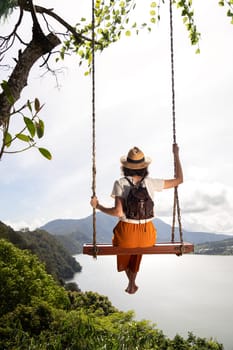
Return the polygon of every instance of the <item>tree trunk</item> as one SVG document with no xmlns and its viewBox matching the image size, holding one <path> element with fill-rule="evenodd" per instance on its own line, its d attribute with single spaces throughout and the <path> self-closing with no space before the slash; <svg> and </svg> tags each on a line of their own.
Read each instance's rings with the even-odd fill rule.
<svg viewBox="0 0 233 350">
<path fill-rule="evenodd" d="M 51 52 L 54 48 L 60 44 L 59 38 L 55 34 L 51 33 L 46 36 L 42 35 L 33 35 L 33 38 L 26 48 L 23 52 L 19 54 L 18 60 L 16 65 L 8 81 L 8 86 L 10 93 L 13 98 L 15 103 L 20 97 L 21 93 L 23 89 L 27 84 L 28 77 L 31 69 L 34 63 L 41 57 L 47 53 Z M 0 126 L 9 119 L 11 108 L 12 106 L 7 97 L 4 91 L 0 95 Z"/>
</svg>

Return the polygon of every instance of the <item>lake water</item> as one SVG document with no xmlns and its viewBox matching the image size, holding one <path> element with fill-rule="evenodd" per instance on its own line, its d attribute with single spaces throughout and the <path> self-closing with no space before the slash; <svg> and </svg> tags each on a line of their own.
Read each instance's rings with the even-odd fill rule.
<svg viewBox="0 0 233 350">
<path fill-rule="evenodd" d="M 169 337 L 174 337 L 178 333 L 186 338 L 189 330 L 199 337 L 213 338 L 223 344 L 225 350 L 233 350 L 233 256 L 185 255 L 181 257 L 170 255 L 144 255 L 137 281 L 140 290 L 134 295 L 127 294 L 124 290 L 127 284 L 127 280 L 124 274 L 116 272 L 116 256 L 101 256 L 96 259 L 85 255 L 76 255 L 75 258 L 79 261 L 83 268 L 82 272 L 75 275 L 74 281 L 78 284 L 82 291 L 90 291 L 97 292 L 108 297 L 114 306 L 123 311 L 134 310 L 136 320 L 149 319 Z"/>
</svg>

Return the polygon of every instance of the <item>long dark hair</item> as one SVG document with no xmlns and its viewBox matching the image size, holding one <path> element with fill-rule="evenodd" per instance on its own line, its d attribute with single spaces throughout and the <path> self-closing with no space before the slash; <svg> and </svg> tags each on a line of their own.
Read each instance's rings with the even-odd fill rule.
<svg viewBox="0 0 233 350">
<path fill-rule="evenodd" d="M 147 167 L 142 169 L 131 169 L 123 167 L 122 166 L 122 171 L 125 177 L 126 176 L 136 176 L 134 175 L 140 176 L 144 178 L 149 174 L 148 169 Z"/>
</svg>

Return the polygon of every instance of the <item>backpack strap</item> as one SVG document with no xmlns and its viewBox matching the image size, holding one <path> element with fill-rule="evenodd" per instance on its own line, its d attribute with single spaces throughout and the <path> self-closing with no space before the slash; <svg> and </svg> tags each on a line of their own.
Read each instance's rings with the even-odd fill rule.
<svg viewBox="0 0 233 350">
<path fill-rule="evenodd" d="M 137 187 L 141 185 L 145 178 L 144 176 L 142 179 L 138 182 L 140 183 L 135 184 L 137 185 L 133 184 L 133 183 L 129 178 L 125 176 L 125 178 L 133 188 L 135 185 Z"/>
<path fill-rule="evenodd" d="M 125 175 L 125 179 L 129 182 L 130 186 L 134 187 L 134 185 L 132 181 L 127 177 Z"/>
</svg>

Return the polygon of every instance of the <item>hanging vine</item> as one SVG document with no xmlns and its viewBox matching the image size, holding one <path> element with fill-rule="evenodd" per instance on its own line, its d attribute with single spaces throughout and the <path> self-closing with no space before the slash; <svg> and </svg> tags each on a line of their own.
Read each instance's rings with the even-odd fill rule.
<svg viewBox="0 0 233 350">
<path fill-rule="evenodd" d="M 227 7 L 227 11 L 226 13 L 227 15 L 230 19 L 230 23 L 233 24 L 233 0 L 221 0 L 218 2 L 219 6 L 223 7 Z"/>
<path fill-rule="evenodd" d="M 164 0 L 160 0 L 158 4 L 154 1 L 149 4 L 148 13 L 148 17 L 139 23 L 133 20 L 133 16 L 132 12 L 136 9 L 136 0 L 107 0 L 96 0 L 95 5 L 95 39 L 96 43 L 95 47 L 95 51 L 101 51 L 120 39 L 122 35 L 129 36 L 133 34 L 138 35 L 141 30 L 151 31 L 153 25 L 161 19 L 160 12 L 161 3 L 165 2 Z M 77 42 L 75 35 L 67 35 L 67 39 L 63 41 L 63 46 L 60 52 L 60 58 L 64 59 L 66 53 L 71 51 L 74 52 L 80 56 L 80 65 L 85 61 L 87 62 L 89 69 L 85 74 L 90 74 L 92 55 L 91 44 L 91 40 L 89 39 Z M 180 8 L 182 17 L 189 34 L 191 45 L 198 45 L 200 37 L 200 34 L 197 30 L 194 19 L 194 12 L 191 1 L 182 0 L 180 1 L 174 1 L 173 4 Z M 81 18 L 80 22 L 76 24 L 75 31 L 81 36 L 87 38 L 91 38 L 91 23 L 86 23 L 88 22 L 86 18 Z M 200 51 L 198 46 L 198 48 L 196 52 Z"/>
</svg>

